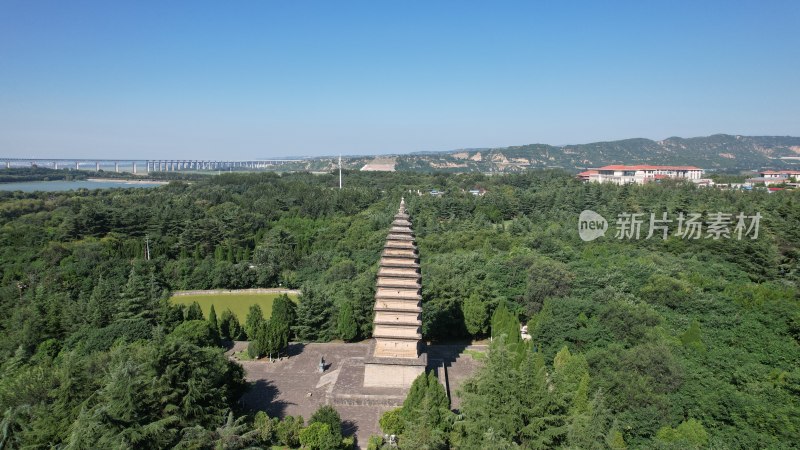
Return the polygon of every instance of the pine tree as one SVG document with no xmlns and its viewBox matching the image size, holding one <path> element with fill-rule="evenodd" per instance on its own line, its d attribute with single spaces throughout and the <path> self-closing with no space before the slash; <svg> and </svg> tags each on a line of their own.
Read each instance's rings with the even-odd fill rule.
<svg viewBox="0 0 800 450">
<path fill-rule="evenodd" d="M 548 411 L 549 393 L 547 378 L 547 369 L 545 365 L 544 358 L 541 352 L 535 352 L 531 350 L 527 354 L 520 368 L 521 376 L 521 388 L 522 398 L 527 416 L 542 416 Z"/>
<path fill-rule="evenodd" d="M 215 310 L 213 303 L 210 307 L 208 322 L 211 328 L 214 340 L 219 346 L 220 340 L 220 335 L 219 326 Z"/>
<path fill-rule="evenodd" d="M 588 399 L 589 377 L 588 373 L 584 373 L 580 381 L 577 390 L 575 391 L 570 410 L 570 415 L 579 415 L 585 413 L 588 407 Z"/>
<path fill-rule="evenodd" d="M 203 315 L 202 310 L 198 302 L 195 301 L 190 304 L 186 311 L 185 320 L 189 321 L 190 320 L 205 320 Z"/>
<path fill-rule="evenodd" d="M 582 382 L 588 383 L 588 380 L 584 380 L 584 377 L 588 377 L 588 364 L 584 356 L 580 354 L 571 354 L 565 345 L 557 354 L 554 359 L 554 372 L 552 377 L 555 388 L 555 398 L 561 408 L 568 410 L 572 407 L 576 394 L 580 394 L 580 386 Z M 584 393 L 588 392 L 588 387 L 584 391 Z"/>
<path fill-rule="evenodd" d="M 432 370 L 428 374 L 428 384 L 424 401 L 421 406 L 423 411 L 422 415 L 422 419 L 427 421 L 432 428 L 442 431 L 446 431 L 450 424 L 448 417 L 452 414 L 450 410 L 450 403 L 443 385 L 439 381 Z"/>
<path fill-rule="evenodd" d="M 131 270 L 129 274 L 128 281 L 121 295 L 121 298 L 115 315 L 115 319 L 126 319 L 141 318 L 152 319 L 154 315 L 153 300 L 152 295 L 153 291 L 150 287 L 149 273 L 147 277 L 139 273 L 142 269 L 141 265 L 135 265 Z"/>
<path fill-rule="evenodd" d="M 262 322 L 254 340 L 251 339 L 250 345 L 254 347 L 252 351 L 248 346 L 248 352 L 251 356 L 256 357 L 269 356 L 270 358 L 277 357 L 280 353 L 284 351 L 288 343 L 287 338 L 288 335 L 286 329 L 283 325 L 272 320 Z"/>
<path fill-rule="evenodd" d="M 556 447 L 558 442 L 563 438 L 563 426 L 565 418 L 562 411 L 557 407 L 548 377 L 548 372 L 541 352 L 533 352 L 531 347 L 520 367 L 521 377 L 521 387 L 524 415 L 523 420 L 525 425 L 522 431 L 522 443 L 529 448 L 551 448 Z"/>
<path fill-rule="evenodd" d="M 235 314 L 227 307 L 220 317 L 219 322 L 220 338 L 227 340 L 235 340 L 239 339 L 242 332 L 241 326 Z"/>
<path fill-rule="evenodd" d="M 223 340 L 233 339 L 230 332 L 230 320 L 233 315 L 232 311 L 228 308 L 223 311 L 220 317 L 219 324 L 219 328 L 220 338 Z"/>
<path fill-rule="evenodd" d="M 287 336 L 287 341 L 291 336 L 291 327 L 294 326 L 297 320 L 297 314 L 295 305 L 286 294 L 282 294 L 275 299 L 270 320 L 276 322 L 286 328 Z"/>
<path fill-rule="evenodd" d="M 253 429 L 256 433 L 258 442 L 263 447 L 270 447 L 275 437 L 275 429 L 279 420 L 278 418 L 270 418 L 265 411 L 259 411 L 254 415 L 253 425 Z"/>
<path fill-rule="evenodd" d="M 406 421 L 404 432 L 399 436 L 398 445 L 401 450 L 414 450 L 418 449 L 423 450 L 443 450 L 447 449 L 446 440 L 446 434 L 440 429 L 433 426 L 432 423 L 436 420 L 429 417 L 437 412 L 432 409 L 425 408 L 428 399 L 426 398 L 418 411 L 419 416 L 416 420 Z"/>
<path fill-rule="evenodd" d="M 430 404 L 429 406 L 433 408 L 449 410 L 450 406 L 450 403 L 443 385 L 439 381 L 439 379 L 435 376 L 434 371 L 430 371 L 428 374 L 427 386 L 425 395 L 430 399 Z"/>
<path fill-rule="evenodd" d="M 476 336 L 486 332 L 488 316 L 488 312 L 485 304 L 477 293 L 473 293 L 463 302 L 463 310 L 464 320 L 467 330 L 471 335 Z"/>
<path fill-rule="evenodd" d="M 346 301 L 342 306 L 339 312 L 339 315 L 337 323 L 337 330 L 340 338 L 345 341 L 351 341 L 357 336 L 358 328 L 354 317 L 352 305 Z"/>
<path fill-rule="evenodd" d="M 259 345 L 259 340 L 254 337 L 249 340 L 247 350 L 248 354 L 250 358 L 261 358 L 263 353 Z"/>
<path fill-rule="evenodd" d="M 87 316 L 86 320 L 95 328 L 101 328 L 109 324 L 114 314 L 114 310 L 116 303 L 114 300 L 115 294 L 113 284 L 107 279 L 101 276 L 91 293 L 87 308 Z"/>
<path fill-rule="evenodd" d="M 491 319 L 492 337 L 497 338 L 504 335 L 506 336 L 505 342 L 509 344 L 515 344 L 521 341 L 519 322 L 516 316 L 510 312 L 505 301 L 502 301 L 496 309 Z"/>
<path fill-rule="evenodd" d="M 424 372 L 413 381 L 402 407 L 405 416 L 407 417 L 420 405 L 424 398 L 428 388 L 428 379 L 427 374 Z"/>
<path fill-rule="evenodd" d="M 245 331 L 249 340 L 255 340 L 258 332 L 264 320 L 264 317 L 261 309 L 259 305 L 254 305 L 249 306 L 249 311 L 245 323 Z"/>
<path fill-rule="evenodd" d="M 582 412 L 576 407 L 570 415 L 567 436 L 567 442 L 571 448 L 577 448 L 596 449 L 605 448 L 605 443 L 609 432 L 611 417 L 611 413 L 606 409 L 604 398 L 601 392 L 598 391 L 590 402 L 586 403 Z M 588 381 L 588 375 L 584 378 Z M 576 400 L 580 395 L 576 394 Z"/>
<path fill-rule="evenodd" d="M 477 375 L 462 386 L 462 398 L 461 411 L 467 419 L 463 425 L 465 434 L 464 448 L 481 448 L 482 437 L 486 431 L 491 429 L 502 440 L 513 440 L 524 426 L 523 419 L 525 413 L 520 393 L 521 379 L 518 368 L 514 367 L 511 354 L 502 336 L 494 340 L 483 367 Z"/>
<path fill-rule="evenodd" d="M 156 272 L 155 267 L 151 266 L 149 267 L 148 286 L 148 297 L 151 302 L 151 305 L 159 300 L 164 292 L 163 285 Z"/>
<path fill-rule="evenodd" d="M 246 339 L 246 336 L 244 330 L 235 314 L 231 313 L 228 323 L 229 333 L 230 339 L 235 340 L 242 340 Z"/>
<path fill-rule="evenodd" d="M 331 322 L 332 308 L 332 302 L 321 294 L 313 286 L 304 286 L 302 290 L 303 294 L 297 309 L 297 325 L 293 327 L 298 339 L 305 341 L 313 341 L 322 340 L 330 337 L 335 331 L 328 328 Z"/>
</svg>

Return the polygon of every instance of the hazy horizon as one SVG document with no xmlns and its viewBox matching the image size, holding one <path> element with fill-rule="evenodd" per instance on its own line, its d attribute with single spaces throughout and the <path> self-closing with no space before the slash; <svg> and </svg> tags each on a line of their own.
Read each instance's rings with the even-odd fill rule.
<svg viewBox="0 0 800 450">
<path fill-rule="evenodd" d="M 258 159 L 281 157 L 390 154 L 500 147 L 541 143 L 560 146 L 643 137 L 656 140 L 717 134 L 800 136 L 800 39 L 794 27 L 800 17 L 800 4 L 793 2 L 672 2 L 660 5 L 631 2 L 608 4 L 560 4 L 440 2 L 372 3 L 221 3 L 89 2 L 9 1 L 0 6 L 0 153 L 7 157 Z"/>
</svg>

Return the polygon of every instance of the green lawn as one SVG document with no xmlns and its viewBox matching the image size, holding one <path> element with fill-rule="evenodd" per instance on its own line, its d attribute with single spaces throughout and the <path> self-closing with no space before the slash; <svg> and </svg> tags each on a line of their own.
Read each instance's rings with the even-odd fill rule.
<svg viewBox="0 0 800 450">
<path fill-rule="evenodd" d="M 240 293 L 235 294 L 203 294 L 172 296 L 171 301 L 175 304 L 189 305 L 196 301 L 200 306 L 206 319 L 211 306 L 213 303 L 218 319 L 225 309 L 230 309 L 237 317 L 241 323 L 244 323 L 248 313 L 250 305 L 257 304 L 260 306 L 266 319 L 271 316 L 273 301 L 281 294 L 253 293 Z M 293 301 L 297 302 L 297 296 L 292 294 L 287 294 Z"/>
<path fill-rule="evenodd" d="M 465 351 L 464 349 L 464 354 L 471 356 L 474 360 L 480 361 L 485 359 L 487 355 L 486 352 L 477 350 L 467 349 Z"/>
</svg>

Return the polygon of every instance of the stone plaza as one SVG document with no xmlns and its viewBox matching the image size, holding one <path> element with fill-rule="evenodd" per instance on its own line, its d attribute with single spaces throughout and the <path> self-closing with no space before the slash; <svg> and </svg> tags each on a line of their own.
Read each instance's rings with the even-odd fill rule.
<svg viewBox="0 0 800 450">
<path fill-rule="evenodd" d="M 370 347 L 368 343 L 334 343 L 290 344 L 288 356 L 272 362 L 267 359 L 255 361 L 240 361 L 246 372 L 246 378 L 251 387 L 241 399 L 244 408 L 253 411 L 264 410 L 272 417 L 281 417 L 301 415 L 306 420 L 321 406 L 326 404 L 334 406 L 341 415 L 344 435 L 355 435 L 357 446 L 365 447 L 370 435 L 381 434 L 378 422 L 382 413 L 401 405 L 408 389 L 380 387 L 363 387 L 364 361 L 369 357 Z M 465 379 L 481 364 L 463 350 L 486 351 L 486 346 L 444 345 L 431 345 L 427 347 L 428 359 L 428 370 L 434 370 L 450 396 L 453 410 L 459 406 L 457 391 Z M 231 352 L 245 350 L 247 342 L 237 342 Z M 318 371 L 321 357 L 325 363 L 324 372 Z"/>
</svg>

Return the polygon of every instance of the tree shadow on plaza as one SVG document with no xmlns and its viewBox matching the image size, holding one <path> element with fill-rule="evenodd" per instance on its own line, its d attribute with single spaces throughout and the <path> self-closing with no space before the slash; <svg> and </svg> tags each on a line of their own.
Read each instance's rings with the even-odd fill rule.
<svg viewBox="0 0 800 450">
<path fill-rule="evenodd" d="M 341 424 L 342 434 L 344 437 L 352 436 L 354 440 L 355 447 L 358 448 L 357 438 L 356 434 L 359 428 L 357 424 L 353 421 L 349 420 L 342 420 Z"/>
<path fill-rule="evenodd" d="M 271 417 L 278 417 L 283 418 L 287 407 L 291 403 L 281 400 L 276 400 L 281 391 L 271 382 L 263 379 L 250 384 L 248 391 L 242 397 L 240 401 L 243 407 L 247 410 L 253 412 L 260 411 L 264 411 Z"/>
<path fill-rule="evenodd" d="M 285 355 L 289 357 L 297 356 L 301 354 L 305 348 L 306 344 L 298 342 L 293 342 L 288 344 Z"/>
</svg>

